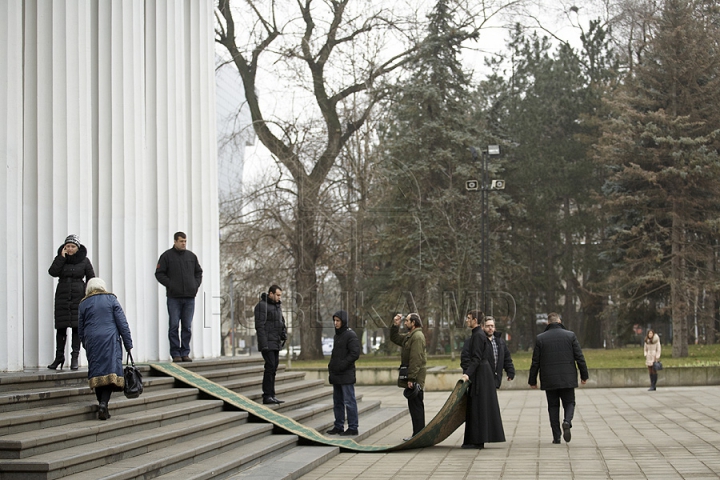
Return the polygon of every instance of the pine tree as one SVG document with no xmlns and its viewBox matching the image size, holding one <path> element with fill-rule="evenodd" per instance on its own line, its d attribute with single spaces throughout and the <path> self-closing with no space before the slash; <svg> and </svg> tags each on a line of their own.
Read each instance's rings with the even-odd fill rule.
<svg viewBox="0 0 720 480">
<path fill-rule="evenodd" d="M 717 234 L 717 220 L 720 213 L 720 160 L 717 155 L 720 144 L 720 116 L 717 109 L 720 99 L 720 65 L 718 28 L 716 24 L 718 9 L 715 2 L 667 0 L 656 23 L 654 33 L 648 44 L 644 60 L 627 80 L 621 95 L 610 103 L 615 113 L 607 125 L 607 133 L 598 149 L 598 158 L 612 175 L 605 186 L 605 204 L 608 214 L 612 244 L 607 256 L 614 261 L 615 302 L 630 310 L 645 309 L 648 304 L 669 306 L 672 317 L 673 357 L 687 357 L 689 305 L 693 302 L 691 283 L 698 283 L 715 292 L 714 260 L 708 261 L 708 250 L 714 247 L 711 241 Z"/>
<path fill-rule="evenodd" d="M 385 180 L 376 186 L 374 211 L 377 224 L 377 241 L 373 263 L 375 274 L 368 284 L 368 289 L 375 300 L 382 299 L 389 309 L 401 309 L 398 302 L 419 310 L 422 318 L 431 317 L 435 322 L 440 321 L 443 292 L 462 292 L 477 289 L 476 275 L 479 256 L 479 192 L 466 192 L 465 181 L 476 176 L 479 165 L 472 165 L 469 149 L 478 139 L 477 128 L 471 123 L 470 78 L 458 60 L 462 43 L 474 36 L 455 25 L 448 1 L 439 0 L 429 16 L 428 30 L 413 61 L 408 66 L 407 80 L 395 86 L 395 100 L 389 107 L 386 132 L 380 143 L 383 147 L 382 176 Z M 435 335 L 430 341 L 438 342 Z"/>
</svg>

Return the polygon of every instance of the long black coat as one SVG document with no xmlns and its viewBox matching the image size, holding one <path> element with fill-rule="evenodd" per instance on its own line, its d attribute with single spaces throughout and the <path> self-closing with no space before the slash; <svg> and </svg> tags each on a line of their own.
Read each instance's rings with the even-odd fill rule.
<svg viewBox="0 0 720 480">
<path fill-rule="evenodd" d="M 273 302 L 267 297 L 267 293 L 262 293 L 259 303 L 255 307 L 254 311 L 255 325 L 259 350 L 280 350 L 282 343 L 286 338 L 286 327 L 282 313 L 281 306 L 281 302 Z"/>
<path fill-rule="evenodd" d="M 498 359 L 497 364 L 494 365 L 494 372 L 496 388 L 500 388 L 503 378 L 503 369 L 504 369 L 508 378 L 514 379 L 515 375 L 515 371 L 510 352 L 505 341 L 502 337 L 501 332 L 494 332 L 495 340 L 498 352 Z M 494 360 L 494 354 L 493 356 L 493 362 Z"/>
<path fill-rule="evenodd" d="M 61 253 L 66 244 L 62 244 L 48 271 L 51 276 L 59 278 L 58 284 L 56 288 L 54 310 L 55 328 L 58 329 L 78 327 L 78 307 L 85 294 L 86 281 L 96 276 L 93 267 L 87 256 L 87 248 L 81 244 L 76 254 L 63 257 Z"/>
<path fill-rule="evenodd" d="M 466 342 L 461 355 L 461 365 L 464 374 L 468 375 L 471 383 L 468 393 L 464 443 L 476 445 L 491 442 L 504 442 L 505 438 L 495 384 L 494 376 L 491 365 L 495 362 L 492 346 L 482 328 L 478 326 L 472 331 L 472 335 Z"/>
<path fill-rule="evenodd" d="M 578 387 L 577 375 L 579 367 L 581 379 L 586 381 L 589 377 L 587 366 L 580 346 L 575 334 L 567 329 L 560 323 L 551 323 L 546 328 L 536 339 L 528 381 L 529 385 L 536 385 L 538 372 L 540 373 L 541 390 L 551 390 Z"/>
<path fill-rule="evenodd" d="M 114 294 L 108 293 L 100 293 L 92 295 L 81 302 L 79 310 L 79 334 L 81 342 L 87 353 L 88 363 L 88 377 L 90 388 L 101 386 L 112 385 L 116 391 L 122 390 L 124 384 L 122 359 L 123 353 L 123 343 L 127 351 L 131 350 L 133 346 L 130 330 L 123 309 Z"/>
<path fill-rule="evenodd" d="M 361 349 L 360 342 L 355 332 L 348 327 L 348 315 L 344 310 L 340 310 L 333 315 L 341 319 L 341 328 L 336 330 L 331 357 L 328 366 L 330 384 L 347 385 L 356 383 L 356 370 L 355 363 L 359 357 Z"/>
</svg>

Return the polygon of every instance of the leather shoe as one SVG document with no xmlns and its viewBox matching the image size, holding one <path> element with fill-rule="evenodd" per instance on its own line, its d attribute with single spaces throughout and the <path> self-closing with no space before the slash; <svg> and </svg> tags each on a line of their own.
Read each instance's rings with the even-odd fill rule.
<svg viewBox="0 0 720 480">
<path fill-rule="evenodd" d="M 555 439 L 551 442 L 554 444 L 559 444 L 561 443 L 560 439 Z"/>
<path fill-rule="evenodd" d="M 285 401 L 280 400 L 275 397 L 272 397 L 272 401 L 273 399 L 274 403 L 279 404 L 285 403 Z"/>
<path fill-rule="evenodd" d="M 339 434 L 339 435 L 344 436 L 357 436 L 359 433 L 357 429 L 349 429 L 345 431 Z"/>
<path fill-rule="evenodd" d="M 569 422 L 565 421 L 564 420 L 562 424 L 563 434 L 563 438 L 566 442 L 570 442 L 571 438 L 571 426 Z"/>
<path fill-rule="evenodd" d="M 182 362 L 192 362 L 193 360 L 188 356 L 182 356 L 181 358 Z"/>
<path fill-rule="evenodd" d="M 484 444 L 462 444 L 461 448 L 464 449 L 484 449 Z"/>
<path fill-rule="evenodd" d="M 182 362 L 182 358 L 180 357 L 172 357 L 172 361 L 176 363 Z"/>
<path fill-rule="evenodd" d="M 275 399 L 271 397 L 269 398 L 263 398 L 263 399 L 262 403 L 266 405 L 271 404 L 273 404 L 274 405 L 278 403 L 274 400 Z"/>
<path fill-rule="evenodd" d="M 110 418 L 110 414 L 109 413 L 107 403 L 101 402 L 98 407 L 98 418 L 101 420 L 106 420 Z"/>
<path fill-rule="evenodd" d="M 344 430 L 334 427 L 331 429 L 326 431 L 326 434 L 331 435 L 341 434 L 344 433 Z"/>
</svg>

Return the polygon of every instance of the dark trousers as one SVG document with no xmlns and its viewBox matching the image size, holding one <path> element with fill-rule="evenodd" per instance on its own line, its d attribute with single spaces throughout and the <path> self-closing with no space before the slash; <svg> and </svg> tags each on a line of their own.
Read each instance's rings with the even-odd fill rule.
<svg viewBox="0 0 720 480">
<path fill-rule="evenodd" d="M 546 390 L 546 395 L 548 406 L 548 410 L 553 437 L 554 440 L 559 440 L 561 436 L 560 418 L 559 413 L 561 400 L 563 405 L 564 415 L 564 421 L 567 421 L 571 426 L 574 414 L 575 404 L 575 399 L 574 388 L 566 388 L 564 389 Z"/>
<path fill-rule="evenodd" d="M 407 400 L 413 428 L 413 436 L 420 432 L 425 426 L 424 397 L 424 391 L 420 390 L 418 394 L 414 398 L 410 398 Z"/>
<path fill-rule="evenodd" d="M 170 353 L 171 357 L 178 357 L 189 356 L 190 350 L 190 343 L 192 332 L 191 326 L 194 313 L 195 302 L 195 298 L 181 298 L 167 297 L 167 305 L 169 316 L 169 326 L 168 335 L 170 347 Z M 180 327 L 180 334 L 177 332 Z"/>
<path fill-rule="evenodd" d="M 354 384 L 340 385 L 333 384 L 333 398 L 335 422 L 334 427 L 339 430 L 344 430 L 345 418 L 347 413 L 348 428 L 354 430 L 358 430 L 359 426 L 358 411 L 354 388 Z"/>
<path fill-rule="evenodd" d="M 261 353 L 265 362 L 262 387 L 263 393 L 263 399 L 267 399 L 275 397 L 275 378 L 279 363 L 279 350 L 266 350 Z"/>
<path fill-rule="evenodd" d="M 65 347 L 67 336 L 67 328 L 61 328 L 56 330 L 56 351 L 59 357 L 60 354 L 64 355 Z M 81 344 L 79 335 L 78 328 L 71 328 L 72 331 L 71 344 L 72 353 L 75 355 L 79 354 Z"/>
<path fill-rule="evenodd" d="M 98 403 L 103 403 L 108 404 L 112 393 L 112 386 L 106 385 L 107 386 L 96 387 L 95 392 Z"/>
</svg>

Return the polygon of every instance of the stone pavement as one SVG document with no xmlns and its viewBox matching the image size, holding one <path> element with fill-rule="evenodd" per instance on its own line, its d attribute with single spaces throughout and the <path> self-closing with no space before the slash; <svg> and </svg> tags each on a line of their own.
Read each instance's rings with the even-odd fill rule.
<svg viewBox="0 0 720 480">
<path fill-rule="evenodd" d="M 570 444 L 553 445 L 544 392 L 537 390 L 501 390 L 499 396 L 507 443 L 487 444 L 485 450 L 464 450 L 459 448 L 463 437 L 463 426 L 438 446 L 413 451 L 385 454 L 361 454 L 341 453 L 300 479 L 347 480 L 419 479 L 448 480 L 484 478 L 491 479 L 693 479 L 720 479 L 720 386 L 666 387 L 650 393 L 644 388 L 575 389 L 577 406 Z M 410 420 L 407 416 L 362 442 L 367 443 L 394 444 L 411 433 Z M 385 407 L 407 405 L 400 388 L 380 386 L 356 388 L 367 399 L 381 399 Z M 437 412 L 446 399 L 448 392 L 426 392 L 425 401 L 427 421 Z"/>
</svg>

